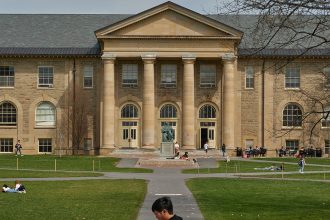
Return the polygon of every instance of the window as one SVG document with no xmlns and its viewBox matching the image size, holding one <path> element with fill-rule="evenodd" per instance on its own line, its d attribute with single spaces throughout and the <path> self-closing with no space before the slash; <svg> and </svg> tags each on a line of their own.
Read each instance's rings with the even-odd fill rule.
<svg viewBox="0 0 330 220">
<path fill-rule="evenodd" d="M 285 88 L 300 88 L 300 68 L 298 67 L 286 67 L 285 80 Z"/>
<path fill-rule="evenodd" d="M 245 88 L 248 89 L 253 89 L 254 87 L 254 71 L 253 66 L 247 66 L 245 69 Z"/>
<path fill-rule="evenodd" d="M 324 68 L 325 83 L 325 87 L 330 88 L 330 67 L 328 67 Z"/>
<path fill-rule="evenodd" d="M 36 113 L 36 126 L 55 126 L 55 108 L 52 103 L 46 102 L 42 102 L 37 106 Z"/>
<path fill-rule="evenodd" d="M 200 67 L 200 87 L 202 88 L 206 88 L 215 87 L 216 83 L 216 65 L 207 64 L 201 64 Z"/>
<path fill-rule="evenodd" d="M 38 68 L 39 70 L 39 80 L 38 87 L 45 87 L 49 88 L 53 87 L 53 67 L 46 66 L 42 66 Z"/>
<path fill-rule="evenodd" d="M 93 145 L 92 138 L 84 138 L 84 150 L 89 150 L 93 148 Z"/>
<path fill-rule="evenodd" d="M 137 118 L 138 116 L 138 111 L 137 107 L 132 104 L 128 104 L 124 106 L 121 111 L 121 117 L 124 118 Z"/>
<path fill-rule="evenodd" d="M 13 139 L 11 138 L 1 138 L 0 141 L 0 152 L 13 152 Z"/>
<path fill-rule="evenodd" d="M 164 64 L 162 65 L 161 66 L 161 87 L 168 88 L 174 88 L 176 87 L 176 83 L 177 67 L 175 64 Z"/>
<path fill-rule="evenodd" d="M 0 66 L 0 87 L 14 87 L 14 68 L 11 66 Z"/>
<path fill-rule="evenodd" d="M 83 74 L 83 84 L 84 88 L 93 88 L 93 66 L 91 65 L 86 65 L 85 67 L 84 65 Z"/>
<path fill-rule="evenodd" d="M 330 128 L 330 106 L 326 106 L 324 109 L 325 112 L 323 114 L 323 119 L 321 121 L 321 127 L 324 128 Z"/>
<path fill-rule="evenodd" d="M 216 111 L 214 107 L 210 105 L 205 105 L 201 107 L 199 113 L 199 118 L 216 118 Z"/>
<path fill-rule="evenodd" d="M 48 138 L 40 138 L 39 141 L 39 153 L 51 153 L 52 151 L 52 139 Z"/>
<path fill-rule="evenodd" d="M 299 141 L 297 140 L 286 140 L 286 149 L 288 149 L 292 151 L 294 151 L 298 150 L 299 145 Z"/>
<path fill-rule="evenodd" d="M 329 154 L 330 152 L 330 139 L 326 140 L 325 141 L 325 154 Z"/>
<path fill-rule="evenodd" d="M 4 102 L 0 104 L 0 126 L 16 126 L 17 121 L 16 120 L 16 109 L 14 105 L 8 102 Z"/>
<path fill-rule="evenodd" d="M 125 87 L 133 87 L 133 88 L 137 87 L 138 83 L 138 65 L 136 64 L 123 64 L 122 67 L 122 86 Z"/>
<path fill-rule="evenodd" d="M 288 104 L 283 111 L 283 126 L 289 127 L 298 126 L 302 126 L 302 112 L 298 105 L 294 104 Z"/>
<path fill-rule="evenodd" d="M 163 106 L 160 111 L 160 118 L 176 118 L 177 116 L 177 110 L 175 106 L 171 104 L 167 104 Z"/>
</svg>

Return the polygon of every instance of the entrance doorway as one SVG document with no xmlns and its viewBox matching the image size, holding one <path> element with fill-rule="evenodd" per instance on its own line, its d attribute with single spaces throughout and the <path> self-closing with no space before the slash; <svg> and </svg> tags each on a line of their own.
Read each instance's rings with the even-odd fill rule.
<svg viewBox="0 0 330 220">
<path fill-rule="evenodd" d="M 205 143 L 208 141 L 208 129 L 206 128 L 201 128 L 200 135 L 201 144 L 200 142 L 200 148 L 203 148 Z"/>
<path fill-rule="evenodd" d="M 132 148 L 136 148 L 140 145 L 138 145 L 139 141 L 139 135 L 137 121 L 124 121 L 122 122 L 121 131 L 121 146 L 124 147 Z"/>
<path fill-rule="evenodd" d="M 216 145 L 215 140 L 216 140 L 215 135 L 215 122 L 201 122 L 200 125 L 200 148 L 204 149 L 203 148 L 205 143 L 208 141 L 208 144 L 209 148 L 215 148 Z"/>
</svg>

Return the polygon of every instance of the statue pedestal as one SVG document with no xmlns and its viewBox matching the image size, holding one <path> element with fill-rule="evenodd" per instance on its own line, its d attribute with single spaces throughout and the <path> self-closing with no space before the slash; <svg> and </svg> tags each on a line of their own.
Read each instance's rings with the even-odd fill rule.
<svg viewBox="0 0 330 220">
<path fill-rule="evenodd" d="M 175 155 L 174 144 L 175 143 L 169 142 L 162 142 L 161 145 L 160 152 L 160 156 L 169 157 L 173 157 Z"/>
</svg>

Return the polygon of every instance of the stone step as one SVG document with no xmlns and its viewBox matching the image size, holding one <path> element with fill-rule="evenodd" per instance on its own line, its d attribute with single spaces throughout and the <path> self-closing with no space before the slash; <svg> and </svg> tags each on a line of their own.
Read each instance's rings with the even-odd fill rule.
<svg viewBox="0 0 330 220">
<path fill-rule="evenodd" d="M 139 159 L 136 165 L 136 167 L 144 167 L 148 168 L 153 167 L 157 167 L 176 168 L 197 168 L 198 164 L 196 163 L 192 160 L 172 159 L 162 158 L 154 158 L 146 159 L 140 158 L 142 159 Z"/>
</svg>

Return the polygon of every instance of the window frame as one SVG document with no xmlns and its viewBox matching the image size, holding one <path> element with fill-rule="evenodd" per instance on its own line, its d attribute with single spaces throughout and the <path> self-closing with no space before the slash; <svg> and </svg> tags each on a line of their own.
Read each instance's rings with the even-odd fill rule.
<svg viewBox="0 0 330 220">
<path fill-rule="evenodd" d="M 138 78 L 139 72 L 139 65 L 134 63 L 125 63 L 127 64 L 122 64 L 121 79 L 121 84 L 122 88 L 137 88 L 138 86 L 139 76 Z M 132 67 L 131 72 L 128 71 L 124 73 L 125 69 L 129 70 L 128 67 Z M 128 75 L 126 74 L 131 74 L 133 76 L 132 79 L 129 79 Z M 136 82 L 123 82 L 126 80 L 133 80 Z M 134 80 L 133 77 L 136 77 Z M 133 71 L 137 70 L 136 71 L 136 72 Z M 127 79 L 124 78 L 127 77 Z"/>
<path fill-rule="evenodd" d="M 6 127 L 4 126 L 12 127 L 16 127 L 17 125 L 17 107 L 12 103 L 8 101 L 2 101 L 4 102 L 0 102 L 0 127 Z M 2 107 L 4 104 L 8 104 L 11 105 L 14 110 L 13 112 L 4 112 L 2 108 Z M 6 118 L 6 114 L 9 115 L 8 119 L 13 118 L 15 119 L 14 122 L 8 120 L 7 123 L 5 123 L 1 120 L 4 118 Z M 14 117 L 12 116 L 10 115 L 14 115 Z"/>
<path fill-rule="evenodd" d="M 52 138 L 38 138 L 38 153 L 48 154 L 52 154 L 53 152 L 53 145 Z M 42 147 L 40 142 L 42 141 L 51 141 L 46 144 L 50 144 L 49 143 L 51 144 L 49 145 L 44 144 Z M 50 148 L 50 152 L 49 149 L 46 150 L 48 151 L 40 151 L 41 148 L 44 148 L 42 149 L 46 148 Z"/>
<path fill-rule="evenodd" d="M 303 111 L 300 105 L 299 105 L 295 103 L 288 103 L 284 108 L 282 111 L 282 127 L 285 128 L 295 128 L 293 127 L 301 128 L 302 126 L 302 121 Z M 295 110 L 296 111 L 297 111 L 299 110 L 301 114 L 300 115 L 296 115 L 292 114 L 291 115 L 287 114 L 285 116 L 285 111 L 291 111 L 293 114 Z M 296 117 L 300 117 L 300 120 L 298 125 L 295 124 L 295 120 L 293 120 Z M 293 106 L 298 107 L 298 110 L 296 109 L 289 109 L 285 110 L 290 106 Z M 289 120 L 290 116 L 293 119 L 291 120 Z M 285 121 L 285 117 L 287 118 Z M 285 123 L 286 121 L 286 125 Z"/>
<path fill-rule="evenodd" d="M 254 67 L 252 66 L 246 66 L 245 69 L 245 89 L 249 90 L 253 90 L 255 86 Z M 252 74 L 252 78 L 251 76 Z"/>
<path fill-rule="evenodd" d="M 324 144 L 324 154 L 330 154 L 330 139 L 325 139 L 324 142 L 325 146 Z"/>
<path fill-rule="evenodd" d="M 38 103 L 38 105 L 36 106 L 35 115 L 35 126 L 38 127 L 52 127 L 52 128 L 56 126 L 56 107 L 52 103 L 47 101 L 45 101 Z M 44 114 L 38 115 L 38 109 L 41 105 L 45 105 L 47 104 L 52 107 L 53 113 L 54 114 Z M 54 120 L 52 121 L 40 120 L 40 117 L 45 117 L 45 116 L 47 117 L 52 116 Z M 36 118 L 38 118 L 39 116 L 39 119 Z M 49 110 L 48 108 L 47 110 Z"/>
<path fill-rule="evenodd" d="M 38 85 L 37 87 L 42 89 L 53 88 L 54 86 L 54 66 L 48 66 L 44 65 L 46 66 L 38 66 Z M 40 71 L 41 68 L 45 68 L 52 69 L 52 74 L 51 72 L 52 76 L 50 77 L 40 77 L 41 72 Z M 45 78 L 43 79 L 49 81 L 48 83 L 40 83 L 41 78 Z"/>
<path fill-rule="evenodd" d="M 174 119 L 176 119 L 178 115 L 177 112 L 178 111 L 175 105 L 171 104 L 167 103 L 169 104 L 165 104 L 161 107 L 160 112 L 160 118 L 163 119 L 169 118 Z M 169 117 L 164 117 L 166 116 L 171 116 Z"/>
<path fill-rule="evenodd" d="M 199 113 L 199 119 L 216 119 L 217 117 L 217 111 L 215 107 L 213 105 L 209 104 L 205 104 L 201 106 L 198 113 Z M 213 116 L 214 113 L 214 117 L 202 117 L 200 116 L 204 116 L 204 112 L 203 114 L 201 114 L 202 110 L 203 110 L 207 107 L 208 109 L 207 108 L 206 112 L 207 110 L 206 115 L 209 116 L 209 112 L 211 116 Z M 210 112 L 208 111 L 211 110 Z"/>
<path fill-rule="evenodd" d="M 217 72 L 217 65 L 215 64 L 200 64 L 199 67 L 199 87 L 202 88 L 216 88 Z M 207 70 L 209 68 L 206 67 L 212 67 L 208 70 L 210 70 L 210 72 L 206 71 L 206 70 L 202 70 L 203 68 L 204 66 Z M 211 69 L 215 71 L 211 73 Z M 204 75 L 201 74 L 206 74 L 206 76 Z M 214 74 L 214 76 L 210 75 L 213 74 Z M 204 79 L 207 78 L 207 80 Z"/>
<path fill-rule="evenodd" d="M 0 153 L 13 153 L 14 151 L 14 143 L 13 138 L 0 138 Z M 3 143 L 5 142 L 12 142 L 10 143 Z M 9 148 L 7 151 L 4 149 Z"/>
<path fill-rule="evenodd" d="M 322 115 L 321 124 L 321 128 L 330 128 L 330 113 L 327 118 L 322 118 L 326 116 L 323 114 L 325 114 L 324 112 Z M 330 104 L 328 107 L 327 105 L 324 109 L 324 111 L 330 111 Z"/>
<path fill-rule="evenodd" d="M 84 65 L 83 70 L 83 88 L 86 89 L 90 89 L 94 88 L 94 66 L 92 65 Z M 91 82 L 91 85 L 87 85 L 87 82 Z M 88 73 L 92 75 L 90 76 L 86 76 L 87 73 L 88 75 Z"/>
<path fill-rule="evenodd" d="M 84 138 L 83 145 L 83 149 L 86 151 L 94 149 L 93 148 L 93 138 Z M 90 143 L 87 142 L 90 141 Z"/>
<path fill-rule="evenodd" d="M 160 87 L 163 88 L 176 88 L 177 86 L 177 64 L 161 64 L 160 69 Z M 171 80 L 169 83 L 167 80 L 169 77 Z M 164 75 L 170 75 L 165 77 Z M 166 77 L 166 80 L 162 80 L 165 79 Z M 174 82 L 173 80 L 174 78 Z"/>
<path fill-rule="evenodd" d="M 125 104 L 121 109 L 120 114 L 121 112 L 120 116 L 122 116 L 119 118 L 124 119 L 137 119 L 139 116 L 139 111 L 138 107 L 133 104 L 129 103 L 130 104 Z M 124 113 L 124 109 L 127 107 L 129 107 L 131 108 L 127 110 L 128 112 L 129 117 L 128 115 L 128 117 L 124 117 L 126 113 L 125 111 Z M 129 113 L 132 111 L 130 110 L 133 110 L 133 114 Z M 132 118 L 131 116 L 132 114 Z"/>
<path fill-rule="evenodd" d="M 14 66 L 6 65 L 0 65 L 0 87 L 1 89 L 6 88 L 14 88 L 15 86 L 15 70 Z M 4 85 L 1 85 L 1 81 L 2 77 L 4 80 Z M 7 71 L 8 71 L 8 76 L 6 76 L 5 75 Z M 5 67 L 9 69 L 6 71 Z M 4 75 L 4 76 L 1 76 L 2 72 Z M 12 76 L 9 75 L 12 73 Z M 12 81 L 12 86 L 11 84 Z M 2 69 L 3 68 L 5 69 Z M 13 80 L 10 80 L 11 79 Z M 6 84 L 8 85 L 5 85 Z"/>
<path fill-rule="evenodd" d="M 286 140 L 285 141 L 285 145 L 286 149 L 291 150 L 297 151 L 299 148 L 299 140 L 297 139 L 288 139 Z M 288 142 L 290 142 L 295 143 L 291 146 L 288 146 Z M 297 143 L 297 145 L 294 144 Z"/>
<path fill-rule="evenodd" d="M 300 89 L 301 83 L 301 68 L 298 66 L 286 66 L 285 73 L 284 81 L 284 85 L 285 89 L 289 90 L 292 89 Z M 289 72 L 291 70 L 297 70 L 299 76 L 291 76 L 295 73 Z M 291 85 L 295 83 L 298 85 L 292 86 L 288 86 L 289 83 Z M 298 79 L 298 83 L 292 81 L 296 80 L 297 79 Z M 288 82 L 289 81 L 291 82 Z"/>
</svg>

